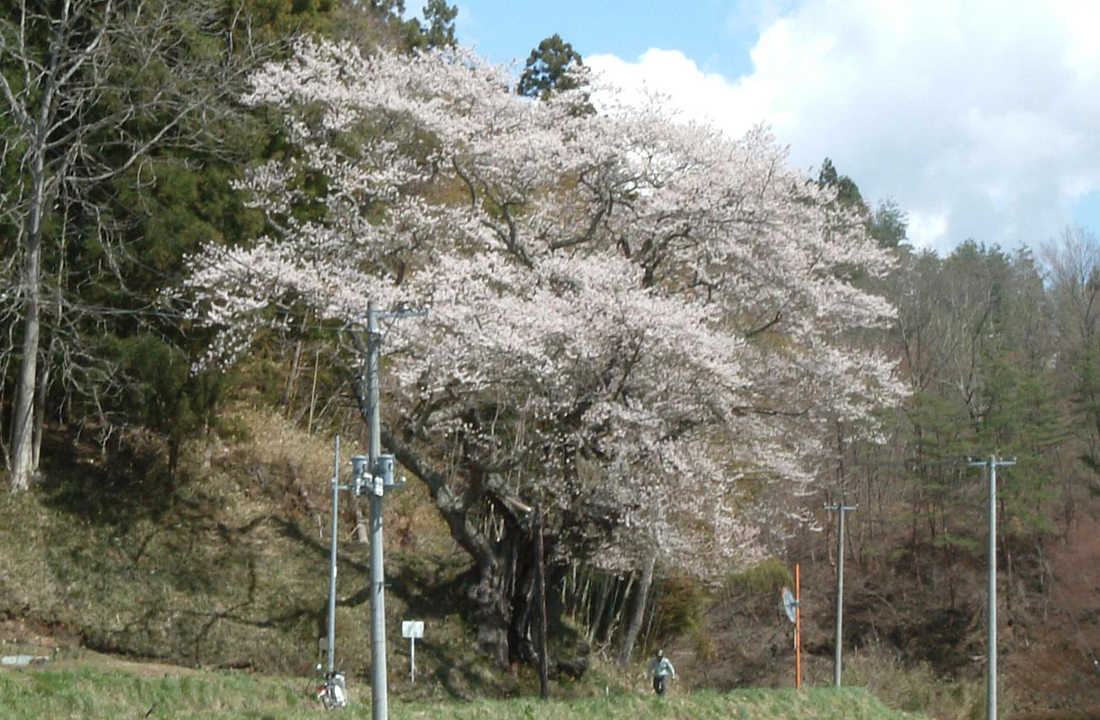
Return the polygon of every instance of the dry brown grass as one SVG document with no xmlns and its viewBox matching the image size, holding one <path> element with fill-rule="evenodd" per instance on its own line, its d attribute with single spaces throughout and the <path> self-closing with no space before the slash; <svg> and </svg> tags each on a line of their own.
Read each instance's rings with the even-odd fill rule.
<svg viewBox="0 0 1100 720">
<path fill-rule="evenodd" d="M 984 717 L 986 696 L 981 680 L 949 679 L 938 677 L 928 663 L 904 664 L 895 650 L 880 644 L 872 644 L 845 654 L 843 659 L 844 685 L 863 687 L 891 707 L 908 712 L 922 713 L 938 720 L 977 720 Z M 1011 700 L 1002 690 L 1000 706 L 1003 717 L 1009 717 L 1011 710 Z"/>
<path fill-rule="evenodd" d="M 310 673 L 317 656 L 317 639 L 323 634 L 327 604 L 330 519 L 330 480 L 333 470 L 332 439 L 308 435 L 276 413 L 242 405 L 228 409 L 225 421 L 236 430 L 209 445 L 199 440 L 186 449 L 179 477 L 172 481 L 156 474 L 115 480 L 107 463 L 100 477 L 89 477 L 76 457 L 73 479 L 59 476 L 31 494 L 0 498 L 0 617 L 21 618 L 37 626 L 78 636 L 86 647 L 191 666 L 246 667 L 275 672 Z M 341 497 L 340 598 L 339 622 L 345 670 L 355 673 L 368 669 L 364 627 L 368 627 L 367 548 L 349 537 L 355 522 L 354 504 L 346 493 Z M 402 547 L 421 544 L 436 531 L 434 515 L 414 488 L 398 495 L 386 510 L 387 562 L 394 577 L 403 570 Z M 399 637 L 400 614 L 407 608 L 395 591 L 387 609 L 392 634 Z M 340 450 L 344 467 L 354 448 L 347 444 Z M 454 568 L 441 574 L 453 578 Z"/>
</svg>

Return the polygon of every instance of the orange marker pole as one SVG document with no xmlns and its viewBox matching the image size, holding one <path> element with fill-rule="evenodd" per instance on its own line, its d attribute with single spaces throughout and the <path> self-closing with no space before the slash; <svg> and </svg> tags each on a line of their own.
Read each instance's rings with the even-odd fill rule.
<svg viewBox="0 0 1100 720">
<path fill-rule="evenodd" d="M 800 597 L 800 565 L 796 563 L 795 568 L 795 642 L 796 668 L 796 680 L 795 678 L 796 689 L 800 689 L 802 677 L 801 660 L 801 620 Z"/>
</svg>

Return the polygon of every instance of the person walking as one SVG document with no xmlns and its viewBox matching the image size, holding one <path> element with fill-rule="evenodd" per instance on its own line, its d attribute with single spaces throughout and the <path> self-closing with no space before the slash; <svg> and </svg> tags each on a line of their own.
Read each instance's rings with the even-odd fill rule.
<svg viewBox="0 0 1100 720">
<path fill-rule="evenodd" d="M 670 676 L 675 680 L 676 674 L 673 665 L 669 659 L 664 656 L 663 650 L 658 649 L 655 654 L 649 665 L 648 674 L 653 677 L 653 684 L 654 690 L 658 696 L 663 696 L 667 687 L 667 683 Z"/>
</svg>

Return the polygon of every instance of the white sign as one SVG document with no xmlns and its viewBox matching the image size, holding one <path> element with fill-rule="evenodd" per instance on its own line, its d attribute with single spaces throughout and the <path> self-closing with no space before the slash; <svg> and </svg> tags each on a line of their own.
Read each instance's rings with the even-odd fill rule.
<svg viewBox="0 0 1100 720">
<path fill-rule="evenodd" d="M 423 637 L 424 625 L 423 621 L 402 621 L 402 637 L 410 639 L 410 673 L 411 681 L 415 683 L 415 675 L 416 671 L 415 660 L 415 639 Z"/>
</svg>

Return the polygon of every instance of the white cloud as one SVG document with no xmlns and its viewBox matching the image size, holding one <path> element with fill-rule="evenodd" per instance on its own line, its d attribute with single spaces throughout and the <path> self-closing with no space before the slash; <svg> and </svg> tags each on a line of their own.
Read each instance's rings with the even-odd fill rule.
<svg viewBox="0 0 1100 720">
<path fill-rule="evenodd" d="M 644 82 L 692 116 L 705 116 L 736 136 L 758 121 L 770 123 L 798 166 L 816 166 L 829 155 L 842 173 L 852 176 L 869 199 L 893 197 L 911 216 L 910 239 L 944 251 L 967 237 L 1012 248 L 1020 241 L 1036 244 L 1054 236 L 1070 221 L 1073 202 L 1100 189 L 1100 3 L 1089 0 L 808 0 L 778 17 L 767 17 L 751 51 L 753 72 L 736 80 L 701 71 L 693 61 L 677 50 L 650 50 L 632 63 L 607 55 L 590 56 L 585 62 L 616 84 L 635 91 Z M 775 8 L 775 2 L 757 0 L 760 7 Z"/>
<path fill-rule="evenodd" d="M 603 78 L 622 89 L 619 100 L 627 102 L 640 100 L 647 91 L 665 96 L 685 117 L 710 120 L 732 134 L 740 135 L 759 122 L 768 110 L 768 98 L 754 98 L 753 87 L 735 86 L 719 74 L 702 72 L 695 63 L 678 50 L 649 49 L 634 64 L 609 55 L 597 55 L 586 58 L 584 62 Z"/>
</svg>

